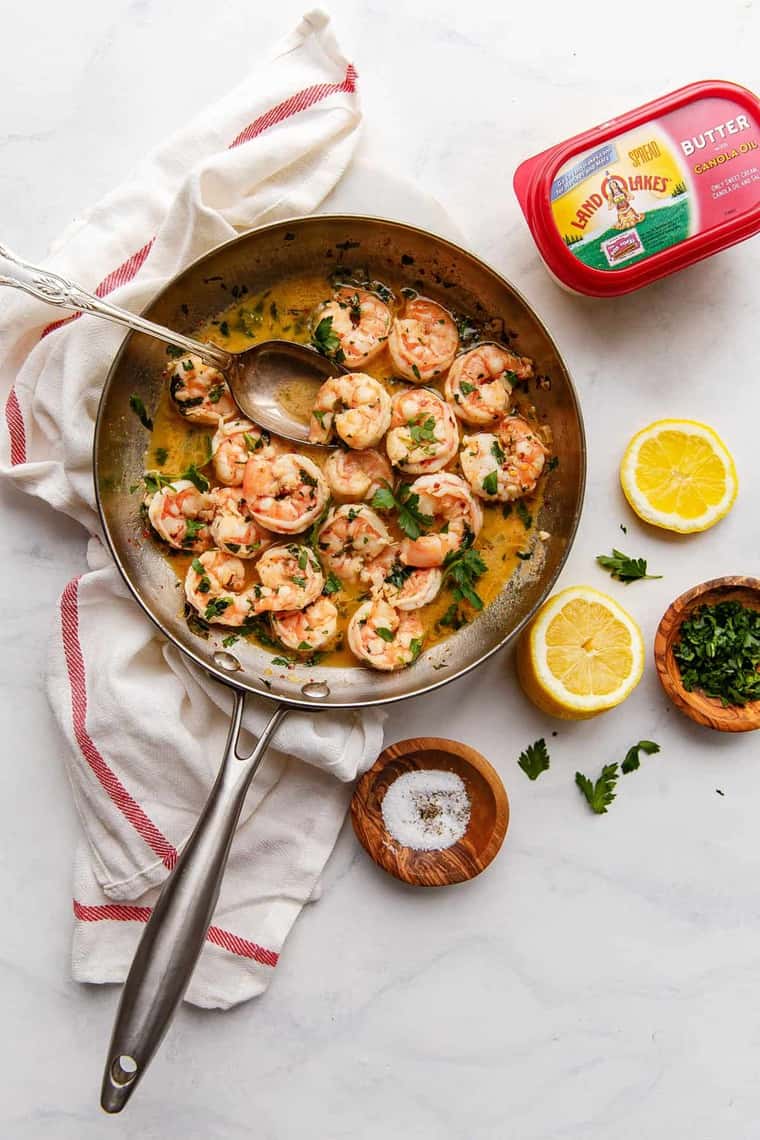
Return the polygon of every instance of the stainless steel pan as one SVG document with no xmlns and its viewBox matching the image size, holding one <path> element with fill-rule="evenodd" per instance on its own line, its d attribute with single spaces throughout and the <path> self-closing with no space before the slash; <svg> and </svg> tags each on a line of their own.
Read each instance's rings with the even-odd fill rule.
<svg viewBox="0 0 760 1140">
<path fill-rule="evenodd" d="M 534 397 L 540 417 L 549 424 L 560 469 L 549 481 L 537 528 L 550 534 L 541 556 L 523 564 L 490 607 L 453 637 L 424 654 L 411 670 L 381 675 L 362 668 L 297 668 L 265 685 L 261 678 L 272 655 L 242 640 L 231 653 L 220 645 L 223 632 L 203 640 L 188 629 L 172 569 L 143 530 L 138 496 L 128 490 L 143 475 L 146 434 L 129 407 L 129 396 L 136 392 L 150 411 L 158 404 L 166 346 L 138 332 L 127 336 L 106 378 L 95 428 L 94 461 L 97 497 L 105 535 L 119 569 L 139 605 L 165 635 L 211 676 L 231 689 L 231 727 L 219 774 L 206 806 L 160 896 L 144 932 L 122 994 L 103 1079 L 101 1104 L 108 1113 L 123 1109 L 160 1042 L 189 981 L 210 924 L 235 827 L 250 781 L 281 719 L 294 709 L 312 710 L 358 708 L 398 701 L 435 689 L 475 668 L 517 633 L 549 593 L 563 565 L 577 527 L 585 482 L 585 441 L 578 400 L 565 364 L 544 325 L 513 287 L 481 261 L 451 243 L 416 228 L 372 218 L 327 216 L 299 219 L 262 228 L 219 247 L 174 278 L 143 315 L 186 334 L 227 307 L 242 285 L 254 294 L 292 274 L 328 273 L 338 265 L 367 266 L 375 278 L 401 279 L 454 309 L 483 319 L 496 318 L 518 333 L 519 350 L 535 359 L 538 373 L 551 379 Z M 272 702 L 273 714 L 253 753 L 241 757 L 238 742 L 245 697 L 248 692 Z"/>
</svg>

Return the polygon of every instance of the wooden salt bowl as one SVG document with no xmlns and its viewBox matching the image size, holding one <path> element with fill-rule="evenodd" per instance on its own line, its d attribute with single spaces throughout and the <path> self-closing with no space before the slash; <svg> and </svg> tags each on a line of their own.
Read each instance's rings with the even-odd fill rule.
<svg viewBox="0 0 760 1140">
<path fill-rule="evenodd" d="M 425 886 L 443 886 L 468 880 L 476 876 L 494 859 L 502 844 L 509 823 L 509 805 L 506 790 L 497 772 L 481 754 L 465 744 L 443 738 L 423 737 L 398 742 L 387 747 L 372 767 L 359 781 L 351 801 L 351 819 L 356 836 L 373 860 L 388 873 L 412 885 Z M 459 841 L 447 849 L 424 851 L 406 847 L 393 838 L 386 830 L 381 808 L 383 798 L 391 784 L 402 774 L 421 769 L 437 769 L 456 773 L 463 780 L 471 805 L 471 814 L 466 832 Z"/>
<path fill-rule="evenodd" d="M 677 643 L 681 624 L 700 604 L 712 605 L 722 601 L 736 601 L 747 607 L 760 610 L 760 580 L 751 577 L 733 576 L 711 580 L 694 587 L 677 598 L 664 614 L 656 633 L 654 645 L 654 657 L 660 680 L 669 699 L 683 713 L 697 723 L 722 732 L 743 732 L 760 728 L 760 701 L 751 702 L 743 706 L 723 706 L 719 699 L 709 697 L 697 690 L 689 692 L 684 689 L 678 665 L 673 657 L 673 646 Z"/>
</svg>

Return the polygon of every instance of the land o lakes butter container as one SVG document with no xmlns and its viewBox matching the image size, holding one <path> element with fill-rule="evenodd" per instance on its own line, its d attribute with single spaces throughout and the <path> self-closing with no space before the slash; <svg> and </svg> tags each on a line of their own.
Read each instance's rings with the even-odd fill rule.
<svg viewBox="0 0 760 1140">
<path fill-rule="evenodd" d="M 693 84 L 575 137 L 523 162 L 514 174 L 515 191 L 542 258 L 557 281 L 577 293 L 599 297 L 617 296 L 634 290 L 760 232 L 760 100 L 744 88 L 725 82 L 713 81 Z"/>
</svg>

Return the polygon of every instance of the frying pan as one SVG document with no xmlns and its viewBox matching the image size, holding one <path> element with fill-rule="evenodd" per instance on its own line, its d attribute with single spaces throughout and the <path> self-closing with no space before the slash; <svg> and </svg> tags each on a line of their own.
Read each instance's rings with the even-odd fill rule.
<svg viewBox="0 0 760 1140">
<path fill-rule="evenodd" d="M 146 435 L 128 404 L 131 393 L 139 395 L 149 412 L 158 405 L 166 360 L 165 345 L 139 332 L 128 334 L 106 377 L 95 427 L 94 462 L 97 501 L 105 536 L 119 570 L 138 604 L 164 635 L 213 678 L 231 689 L 232 709 L 229 733 L 219 773 L 205 808 L 159 898 L 143 934 L 122 993 L 103 1078 L 101 1104 L 108 1113 L 123 1109 L 159 1044 L 190 979 L 211 920 L 234 831 L 249 784 L 281 720 L 292 710 L 356 709 L 399 701 L 431 691 L 463 675 L 491 656 L 524 626 L 550 591 L 561 570 L 577 528 L 585 483 L 585 439 L 577 397 L 565 364 L 547 330 L 517 290 L 484 263 L 448 241 L 407 225 L 368 217 L 320 215 L 270 225 L 229 241 L 199 260 L 170 282 L 143 315 L 180 332 L 190 333 L 226 308 L 244 285 L 253 295 L 294 274 L 328 274 L 338 266 L 367 267 L 373 279 L 391 278 L 441 301 L 446 307 L 518 332 L 518 349 L 535 360 L 537 376 L 544 377 L 534 396 L 539 418 L 548 425 L 560 469 L 549 482 L 535 529 L 549 535 L 475 621 L 423 654 L 411 670 L 381 675 L 360 667 L 299 667 L 263 682 L 272 654 L 246 641 L 236 642 L 234 654 L 221 647 L 223 633 L 212 629 L 206 641 L 193 633 L 186 623 L 173 570 L 144 531 L 138 495 L 128 493 L 144 472 Z M 272 703 L 272 716 L 252 753 L 240 755 L 239 735 L 245 700 L 249 693 Z"/>
</svg>

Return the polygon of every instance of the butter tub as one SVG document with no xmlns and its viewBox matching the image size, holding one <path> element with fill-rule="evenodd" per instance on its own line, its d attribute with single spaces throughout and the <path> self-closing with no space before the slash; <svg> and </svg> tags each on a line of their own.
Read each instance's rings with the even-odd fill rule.
<svg viewBox="0 0 760 1140">
<path fill-rule="evenodd" d="M 628 293 L 760 232 L 760 100 L 747 89 L 721 80 L 694 83 L 557 145 L 521 163 L 513 177 L 516 194 L 541 256 L 556 281 L 574 292 L 595 297 L 609 297 Z"/>
</svg>

